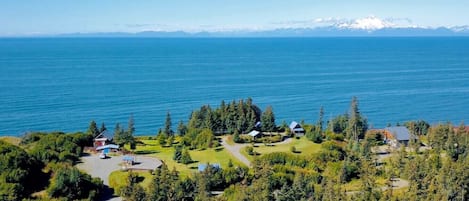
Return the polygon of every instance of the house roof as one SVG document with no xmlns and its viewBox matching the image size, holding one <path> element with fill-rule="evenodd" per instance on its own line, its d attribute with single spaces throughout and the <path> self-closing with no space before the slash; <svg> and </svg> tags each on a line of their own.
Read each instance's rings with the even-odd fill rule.
<svg viewBox="0 0 469 201">
<path fill-rule="evenodd" d="M 109 139 L 107 138 L 95 138 L 94 141 L 106 141 Z"/>
<path fill-rule="evenodd" d="M 255 130 L 254 130 L 249 133 L 247 134 L 249 135 L 253 137 L 254 137 L 260 134 L 260 132 Z"/>
<path fill-rule="evenodd" d="M 95 141 L 97 139 L 104 138 L 109 139 L 107 137 L 108 133 L 107 130 L 105 130 L 99 134 L 95 137 Z"/>
<path fill-rule="evenodd" d="M 111 149 L 118 149 L 119 147 L 118 145 L 112 144 L 107 144 L 109 145 L 100 146 L 96 148 L 96 150 Z"/>
<path fill-rule="evenodd" d="M 404 126 L 396 126 L 394 127 L 388 127 L 384 128 L 384 130 L 390 133 L 398 140 L 410 140 L 411 136 L 411 135 L 408 129 Z"/>
<path fill-rule="evenodd" d="M 289 127 L 289 128 L 293 130 L 293 129 L 297 129 L 302 128 L 300 124 L 295 121 L 292 121 Z"/>
<path fill-rule="evenodd" d="M 200 171 L 200 172 L 205 170 L 207 167 L 209 165 L 215 168 L 219 169 L 221 168 L 220 164 L 214 163 L 216 164 L 199 164 L 198 167 L 198 171 Z"/>
</svg>

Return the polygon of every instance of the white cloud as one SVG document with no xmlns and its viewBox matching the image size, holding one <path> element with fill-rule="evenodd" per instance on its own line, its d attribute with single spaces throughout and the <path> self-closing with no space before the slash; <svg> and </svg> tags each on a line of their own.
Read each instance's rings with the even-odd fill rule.
<svg viewBox="0 0 469 201">
<path fill-rule="evenodd" d="M 318 18 L 313 21 L 319 26 L 334 26 L 339 28 L 350 29 L 372 30 L 376 30 L 386 28 L 399 28 L 418 27 L 413 25 L 411 20 L 407 18 L 388 18 L 382 19 L 375 16 L 367 16 L 369 17 L 355 19 L 333 18 L 334 17 L 324 18 Z"/>
<path fill-rule="evenodd" d="M 385 28 L 392 27 L 396 25 L 391 22 L 384 20 L 378 18 L 373 16 L 368 17 L 354 20 L 353 22 L 347 25 L 346 26 L 345 24 L 346 28 L 359 29 L 372 30 L 381 29 Z"/>
</svg>

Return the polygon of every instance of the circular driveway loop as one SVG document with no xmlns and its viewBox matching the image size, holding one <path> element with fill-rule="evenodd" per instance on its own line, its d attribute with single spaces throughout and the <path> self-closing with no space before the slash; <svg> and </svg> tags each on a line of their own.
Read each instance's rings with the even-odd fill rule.
<svg viewBox="0 0 469 201">
<path fill-rule="evenodd" d="M 80 157 L 82 162 L 77 165 L 78 168 L 88 173 L 93 177 L 97 177 L 103 180 L 104 185 L 109 186 L 109 175 L 114 171 L 119 170 L 123 167 L 120 165 L 122 162 L 122 156 L 114 156 L 104 159 L 100 159 L 97 154 L 91 154 L 86 156 Z M 147 170 L 154 170 L 162 165 L 161 161 L 155 158 L 142 156 L 136 156 L 136 164 L 128 168 L 130 169 Z"/>
</svg>

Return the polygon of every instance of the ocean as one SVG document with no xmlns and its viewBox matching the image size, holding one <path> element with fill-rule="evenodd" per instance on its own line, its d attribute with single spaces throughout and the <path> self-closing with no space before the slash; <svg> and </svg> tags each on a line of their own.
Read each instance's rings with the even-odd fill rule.
<svg viewBox="0 0 469 201">
<path fill-rule="evenodd" d="M 142 38 L 0 38 L 0 135 L 20 135 L 30 131 L 86 131 L 90 121 L 94 120 L 99 124 L 104 122 L 111 132 L 117 122 L 126 126 L 129 116 L 133 114 L 137 134 L 154 135 L 164 123 L 166 112 L 170 110 L 174 130 L 179 120 L 187 121 L 191 111 L 205 104 L 215 107 L 223 100 L 228 101 L 250 97 L 262 109 L 269 105 L 273 107 L 277 123 L 303 120 L 307 122 L 316 122 L 320 106 L 324 106 L 326 119 L 347 112 L 352 96 L 358 97 L 360 111 L 375 129 L 387 124 L 421 119 L 433 123 L 451 121 L 458 125 L 462 120 L 469 124 L 469 38 L 459 37 L 381 38 L 176 38 L 168 39 Z"/>
</svg>

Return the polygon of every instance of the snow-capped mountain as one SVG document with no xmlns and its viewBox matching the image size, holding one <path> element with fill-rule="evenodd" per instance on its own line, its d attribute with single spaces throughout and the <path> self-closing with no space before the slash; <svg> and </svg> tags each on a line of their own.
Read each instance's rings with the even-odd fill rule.
<svg viewBox="0 0 469 201">
<path fill-rule="evenodd" d="M 274 28 L 259 30 L 246 29 L 238 30 L 189 32 L 181 31 L 148 31 L 133 33 L 120 32 L 106 33 L 76 33 L 59 35 L 59 37 L 164 37 L 256 37 L 364 37 L 368 36 L 385 37 L 408 37 L 429 36 L 433 37 L 444 36 L 469 36 L 469 25 L 448 27 L 424 27 L 413 24 L 411 19 L 403 18 L 389 18 L 383 19 L 373 16 L 355 19 L 327 18 L 320 18 L 308 21 L 300 21 L 304 24 L 291 24 L 285 23 L 278 27 Z"/>
</svg>

